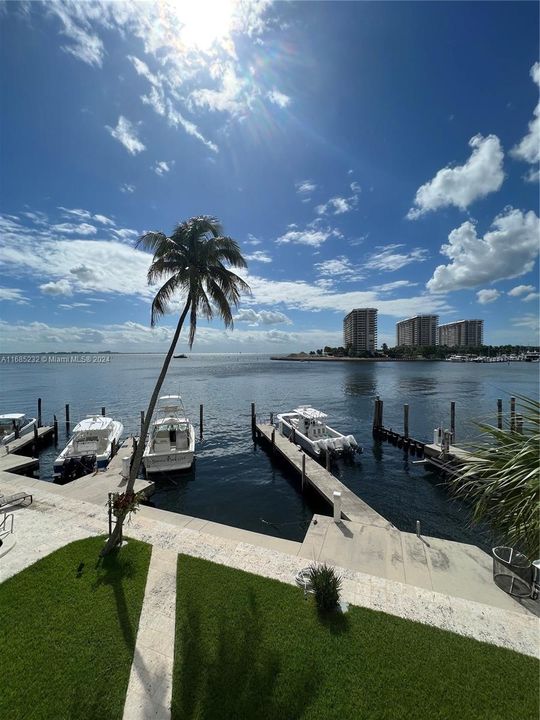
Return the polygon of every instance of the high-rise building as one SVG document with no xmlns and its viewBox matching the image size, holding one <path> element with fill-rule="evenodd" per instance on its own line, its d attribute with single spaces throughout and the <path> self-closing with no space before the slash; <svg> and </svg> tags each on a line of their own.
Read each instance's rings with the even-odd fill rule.
<svg viewBox="0 0 540 720">
<path fill-rule="evenodd" d="M 477 347 L 483 344 L 483 320 L 474 319 L 472 320 L 462 320 L 445 324 L 439 326 L 439 344 L 451 347 Z"/>
<path fill-rule="evenodd" d="M 344 335 L 344 346 L 358 352 L 375 352 L 377 345 L 377 309 L 373 308 L 361 308 L 359 309 L 354 309 L 345 316 L 343 325 Z"/>
<path fill-rule="evenodd" d="M 439 318 L 438 315 L 418 315 L 396 323 L 396 342 L 397 346 L 435 346 L 437 343 L 438 335 L 437 331 Z"/>
</svg>

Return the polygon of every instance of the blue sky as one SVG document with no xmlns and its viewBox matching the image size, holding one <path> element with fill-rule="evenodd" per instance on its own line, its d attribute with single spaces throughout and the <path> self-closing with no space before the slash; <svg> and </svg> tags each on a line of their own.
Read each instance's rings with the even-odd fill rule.
<svg viewBox="0 0 540 720">
<path fill-rule="evenodd" d="M 233 333 L 218 323 L 200 323 L 194 351 L 286 352 L 342 343 L 342 316 L 355 306 L 379 308 L 379 341 L 394 345 L 396 321 L 420 312 L 438 312 L 441 323 L 463 318 L 484 318 L 486 343 L 538 343 L 538 164 L 540 149 L 538 5 L 532 2 L 436 3 L 271 3 L 199 2 L 123 3 L 11 2 L 1 6 L 0 244 L 0 329 L 3 351 L 82 349 L 162 351 L 171 335 L 175 314 L 149 329 L 151 289 L 145 282 L 150 256 L 133 248 L 136 237 L 147 229 L 171 232 L 175 223 L 196 214 L 217 215 L 248 258 L 252 296 L 241 301 Z"/>
</svg>

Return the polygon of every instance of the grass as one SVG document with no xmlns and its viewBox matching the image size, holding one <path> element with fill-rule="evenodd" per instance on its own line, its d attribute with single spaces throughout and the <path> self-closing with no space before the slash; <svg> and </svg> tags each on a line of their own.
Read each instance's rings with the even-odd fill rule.
<svg viewBox="0 0 540 720">
<path fill-rule="evenodd" d="M 122 716 L 151 551 L 148 545 L 132 540 L 118 553 L 97 562 L 105 538 L 95 537 L 74 542 L 47 556 L 0 585 L 0 618 L 1 668 L 0 717 L 34 720 L 113 720 Z"/>
<path fill-rule="evenodd" d="M 506 719 L 517 715 L 524 720 L 538 718 L 538 663 L 534 659 L 434 628 L 354 606 L 345 615 L 319 616 L 312 598 L 304 601 L 302 592 L 294 587 L 195 558 L 180 555 L 178 564 L 176 636 L 172 720 L 316 720 L 412 720 L 488 720 Z"/>
</svg>

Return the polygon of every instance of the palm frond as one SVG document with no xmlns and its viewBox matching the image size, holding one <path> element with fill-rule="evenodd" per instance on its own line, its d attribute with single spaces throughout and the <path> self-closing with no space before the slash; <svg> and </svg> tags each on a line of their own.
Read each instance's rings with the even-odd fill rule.
<svg viewBox="0 0 540 720">
<path fill-rule="evenodd" d="M 485 520 L 496 530 L 506 537 L 507 541 L 537 558 L 540 553 L 540 403 L 536 400 L 516 395 L 523 420 L 523 433 L 508 429 L 502 430 L 486 423 L 477 423 L 482 432 L 479 440 L 468 447 L 470 454 L 463 460 L 457 477 L 451 481 L 454 493 L 472 503 L 474 521 Z"/>
<path fill-rule="evenodd" d="M 167 280 L 157 292 L 152 302 L 151 311 L 151 327 L 154 327 L 158 318 L 166 314 L 171 299 L 178 287 L 179 283 L 179 278 L 175 275 Z"/>
</svg>

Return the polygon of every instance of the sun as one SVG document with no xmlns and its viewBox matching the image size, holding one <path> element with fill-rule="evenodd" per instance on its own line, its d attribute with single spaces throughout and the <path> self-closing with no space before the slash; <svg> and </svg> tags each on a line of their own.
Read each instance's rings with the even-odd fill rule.
<svg viewBox="0 0 540 720">
<path fill-rule="evenodd" d="M 204 52 L 209 52 L 216 43 L 222 44 L 227 41 L 232 29 L 236 4 L 235 0 L 163 0 L 160 4 L 163 18 L 168 25 L 169 32 L 175 34 L 182 45 L 189 49 Z"/>
</svg>

